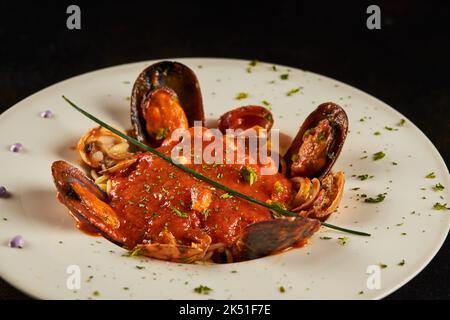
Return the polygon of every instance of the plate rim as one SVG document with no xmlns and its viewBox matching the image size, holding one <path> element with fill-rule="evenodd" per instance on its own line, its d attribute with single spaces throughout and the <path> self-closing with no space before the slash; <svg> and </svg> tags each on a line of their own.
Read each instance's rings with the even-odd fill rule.
<svg viewBox="0 0 450 320">
<path fill-rule="evenodd" d="M 236 58 L 218 57 L 178 57 L 174 58 L 167 58 L 146 60 L 123 63 L 93 70 L 80 74 L 75 75 L 52 84 L 33 93 L 11 106 L 0 114 L 0 122 L 7 118 L 14 108 L 44 93 L 73 80 L 99 72 L 103 72 L 139 64 L 148 64 L 166 60 L 173 61 L 182 61 L 205 60 L 213 62 L 231 62 L 248 63 L 250 60 Z M 446 164 L 440 152 L 433 143 L 417 125 L 404 115 L 390 105 L 373 95 L 353 86 L 336 79 L 312 71 L 269 61 L 258 61 L 263 64 L 273 64 L 280 67 L 293 69 L 307 72 L 318 77 L 334 82 L 355 92 L 362 96 L 372 100 L 374 104 L 382 105 L 395 115 L 408 121 L 408 125 L 418 132 L 423 140 L 431 149 L 436 156 L 437 164 L 446 169 L 446 174 L 450 177 L 449 169 Z M 372 297 L 373 300 L 378 300 L 388 296 L 409 282 L 425 269 L 432 260 L 442 248 L 449 234 L 450 228 L 450 219 L 448 219 L 447 228 L 447 232 L 441 234 L 439 240 L 436 244 L 434 250 L 430 251 L 421 261 L 411 274 L 396 285 L 377 294 Z M 26 288 L 26 285 L 22 285 L 20 282 L 16 285 L 13 280 L 6 278 L 0 268 L 0 277 L 11 286 L 17 290 L 35 299 L 45 299 L 45 295 L 39 294 L 39 290 L 27 290 L 32 288 Z"/>
</svg>

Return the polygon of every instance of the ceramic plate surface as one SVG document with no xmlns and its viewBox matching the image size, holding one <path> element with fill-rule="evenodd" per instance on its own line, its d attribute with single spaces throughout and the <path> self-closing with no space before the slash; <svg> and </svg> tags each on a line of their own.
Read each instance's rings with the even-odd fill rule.
<svg viewBox="0 0 450 320">
<path fill-rule="evenodd" d="M 212 125 L 221 114 L 237 106 L 269 102 L 275 118 L 275 128 L 281 128 L 281 144 L 286 147 L 307 115 L 322 102 L 332 101 L 342 106 L 348 114 L 350 133 L 334 169 L 346 172 L 345 192 L 339 210 L 327 222 L 372 233 L 370 238 L 344 234 L 322 227 L 307 247 L 260 259 L 241 263 L 221 265 L 186 265 L 135 257 L 123 257 L 125 251 L 100 237 L 90 237 L 77 230 L 65 207 L 58 202 L 50 171 L 51 162 L 61 159 L 77 164 L 77 154 L 72 148 L 83 133 L 95 124 L 72 109 L 60 98 L 63 94 L 107 122 L 126 128 L 131 127 L 129 117 L 129 97 L 134 80 L 140 72 L 153 61 L 122 65 L 81 75 L 54 85 L 33 95 L 17 104 L 0 116 L 0 185 L 6 186 L 12 196 L 0 199 L 0 276 L 15 287 L 37 298 L 50 299 L 131 299 L 374 299 L 383 297 L 403 285 L 425 267 L 440 248 L 449 230 L 450 218 L 448 210 L 433 210 L 434 203 L 449 203 L 450 178 L 448 170 L 437 150 L 417 127 L 394 109 L 363 92 L 337 81 L 317 74 L 283 66 L 260 63 L 248 70 L 248 60 L 202 59 L 176 59 L 192 68 L 198 76 L 203 95 L 207 124 Z M 21 234 L 26 241 L 24 249 L 8 248 L 9 238 Z M 67 283 L 74 285 L 71 266 L 79 266 L 81 280 L 80 289 L 68 288 Z M 378 289 L 368 288 L 367 283 L 376 285 L 378 280 L 370 277 L 372 266 L 381 266 Z M 364 196 L 373 197 L 383 193 L 387 195 L 384 201 L 374 204 L 364 202 Z M 202 284 L 213 289 L 208 296 L 195 293 L 193 289 Z M 25 149 L 19 153 L 9 152 L 9 145 L 21 142 Z M 42 119 L 39 114 L 48 109 L 54 113 L 53 119 Z M 248 98 L 239 101 L 234 98 L 241 92 L 248 92 Z M 373 161 L 373 153 L 385 152 L 385 158 Z M 447 188 L 436 192 L 432 187 L 439 182 Z M 434 180 L 424 177 L 434 171 Z M 368 178 L 362 181 L 358 176 L 368 174 Z M 345 245 L 338 237 L 347 237 Z M 284 74 L 288 75 L 285 81 L 279 77 Z M 283 294 L 279 289 L 282 285 L 286 289 Z"/>
</svg>

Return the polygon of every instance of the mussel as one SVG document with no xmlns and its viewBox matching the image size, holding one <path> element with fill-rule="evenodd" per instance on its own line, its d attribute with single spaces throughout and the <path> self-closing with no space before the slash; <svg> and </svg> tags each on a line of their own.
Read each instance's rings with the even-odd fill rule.
<svg viewBox="0 0 450 320">
<path fill-rule="evenodd" d="M 227 129 L 240 129 L 245 130 L 256 126 L 267 130 L 268 132 L 272 127 L 274 122 L 272 113 L 268 109 L 261 106 L 251 105 L 239 107 L 227 112 L 220 117 L 218 121 L 218 128 L 221 132 L 225 134 Z"/>
<path fill-rule="evenodd" d="M 317 178 L 321 181 L 326 177 L 341 152 L 348 130 L 348 119 L 344 110 L 336 104 L 328 102 L 318 106 L 316 110 L 311 113 L 304 122 L 283 158 L 286 163 L 286 172 L 288 176 L 293 177 L 299 176 L 310 178 Z"/>
<path fill-rule="evenodd" d="M 147 143 L 154 146 L 159 146 L 167 135 L 176 129 L 192 127 L 195 121 L 200 121 L 204 126 L 205 118 L 203 108 L 202 97 L 200 87 L 196 76 L 193 71 L 186 66 L 178 62 L 163 61 L 153 64 L 148 67 L 139 75 L 134 84 L 131 97 L 131 120 L 135 135 L 139 141 Z"/>
</svg>

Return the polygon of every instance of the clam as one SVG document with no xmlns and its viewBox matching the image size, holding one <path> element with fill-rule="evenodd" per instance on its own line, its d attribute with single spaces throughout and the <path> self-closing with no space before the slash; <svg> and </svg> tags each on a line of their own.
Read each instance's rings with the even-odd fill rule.
<svg viewBox="0 0 450 320">
<path fill-rule="evenodd" d="M 120 162 L 130 157 L 131 153 L 128 152 L 129 146 L 128 142 L 124 139 L 102 127 L 97 127 L 87 131 L 79 140 L 77 145 L 77 149 L 83 162 L 93 169 L 100 170 L 105 170 L 115 166 Z"/>
</svg>

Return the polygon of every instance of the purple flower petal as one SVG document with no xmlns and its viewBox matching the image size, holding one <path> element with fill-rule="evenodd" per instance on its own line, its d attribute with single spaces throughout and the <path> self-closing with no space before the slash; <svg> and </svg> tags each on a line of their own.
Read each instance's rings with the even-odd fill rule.
<svg viewBox="0 0 450 320">
<path fill-rule="evenodd" d="M 9 246 L 12 248 L 23 248 L 25 243 L 24 239 L 21 235 L 17 235 L 11 239 L 9 243 Z"/>
<path fill-rule="evenodd" d="M 0 197 L 6 197 L 8 193 L 6 187 L 2 186 L 0 186 Z"/>
<path fill-rule="evenodd" d="M 17 152 L 21 152 L 23 149 L 23 145 L 20 143 L 15 143 L 10 146 L 10 151 L 17 153 Z"/>
<path fill-rule="evenodd" d="M 41 118 L 52 118 L 53 116 L 53 115 L 52 111 L 48 110 L 41 112 L 40 115 Z"/>
</svg>

